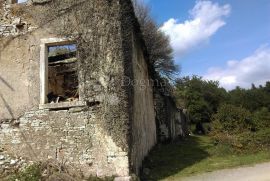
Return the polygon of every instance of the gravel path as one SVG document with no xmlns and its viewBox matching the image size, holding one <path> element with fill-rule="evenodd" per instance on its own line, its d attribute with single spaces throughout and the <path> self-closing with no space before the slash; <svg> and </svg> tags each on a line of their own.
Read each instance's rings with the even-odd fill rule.
<svg viewBox="0 0 270 181">
<path fill-rule="evenodd" d="M 185 179 L 181 179 L 181 181 L 270 181 L 270 163 L 262 163 L 264 164 L 259 164 L 252 166 L 248 167 L 244 167 L 232 169 L 226 169 L 212 172 L 199 175 L 186 178 Z"/>
</svg>

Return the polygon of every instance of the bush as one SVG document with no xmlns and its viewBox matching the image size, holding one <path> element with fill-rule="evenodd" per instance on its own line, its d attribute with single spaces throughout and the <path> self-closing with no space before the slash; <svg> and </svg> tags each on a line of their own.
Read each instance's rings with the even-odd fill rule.
<svg viewBox="0 0 270 181">
<path fill-rule="evenodd" d="M 219 108 L 217 113 L 212 117 L 212 130 L 210 134 L 215 140 L 217 144 L 225 145 L 229 146 L 236 152 L 241 152 L 250 151 L 254 152 L 270 148 L 270 114 L 267 108 L 264 108 L 252 114 L 247 110 L 241 107 L 237 107 L 232 105 L 224 105 Z"/>
<path fill-rule="evenodd" d="M 6 180 L 11 181 L 39 181 L 41 177 L 41 170 L 39 165 L 37 164 L 33 164 L 35 165 L 32 165 L 26 168 L 22 171 L 17 173 L 12 176 L 11 176 Z"/>
<path fill-rule="evenodd" d="M 270 146 L 270 129 L 264 129 L 256 132 L 252 132 L 240 134 L 239 139 L 240 142 L 246 147 L 250 150 L 261 150 L 268 149 Z"/>
<path fill-rule="evenodd" d="M 254 113 L 253 116 L 254 123 L 255 123 L 257 128 L 260 129 L 270 128 L 270 111 L 269 113 L 268 108 L 264 107 Z"/>
<path fill-rule="evenodd" d="M 252 119 L 252 114 L 247 110 L 241 107 L 237 107 L 233 105 L 229 105 L 227 104 L 222 106 L 218 109 L 217 113 L 212 116 L 212 126 L 213 132 L 218 132 L 220 133 L 225 132 L 229 134 L 234 134 L 243 132 L 251 130 L 255 127 L 254 123 Z"/>
</svg>

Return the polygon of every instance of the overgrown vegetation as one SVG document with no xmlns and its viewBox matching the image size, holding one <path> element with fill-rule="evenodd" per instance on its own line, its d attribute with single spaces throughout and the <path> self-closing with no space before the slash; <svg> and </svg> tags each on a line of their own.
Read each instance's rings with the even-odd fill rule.
<svg viewBox="0 0 270 181">
<path fill-rule="evenodd" d="M 216 141 L 219 144 L 227 145 L 233 147 L 235 151 L 240 152 L 246 152 L 264 150 L 270 148 L 270 137 L 269 116 L 269 112 L 265 107 L 260 110 L 252 113 L 248 110 L 244 108 L 231 105 L 224 105 L 219 108 L 217 113 L 212 116 L 212 131 L 210 134 Z"/>
<path fill-rule="evenodd" d="M 251 89 L 243 89 L 237 86 L 234 90 L 228 91 L 220 87 L 218 82 L 204 80 L 200 77 L 194 76 L 192 77 L 187 77 L 177 80 L 176 87 L 176 96 L 180 106 L 187 108 L 190 114 L 192 123 L 196 125 L 194 132 L 204 134 L 210 132 L 210 136 L 215 140 L 216 144 L 220 144 L 230 146 L 236 152 L 240 152 L 259 151 L 263 149 L 270 149 L 270 89 L 270 82 L 266 82 L 265 86 L 261 86 L 257 87 L 253 84 Z M 206 129 L 205 122 L 210 125 L 208 129 Z"/>
<path fill-rule="evenodd" d="M 178 104 L 181 107 L 188 109 L 191 116 L 192 123 L 209 122 L 212 114 L 216 112 L 218 107 L 226 98 L 226 90 L 222 88 L 219 88 L 219 83 L 215 81 L 206 81 L 201 79 L 203 78 L 196 76 L 191 77 L 184 77 L 176 81 L 176 92 L 175 92 Z"/>
<path fill-rule="evenodd" d="M 40 165 L 36 164 L 35 164 L 33 165 L 32 165 L 19 172 L 14 174 L 15 175 L 10 176 L 5 180 L 8 181 L 18 181 L 16 180 L 23 181 L 39 181 L 41 177 L 42 173 L 41 172 Z"/>
<path fill-rule="evenodd" d="M 113 181 L 115 177 L 108 177 L 100 178 L 95 176 L 91 176 L 87 178 L 86 178 L 81 174 L 65 165 L 60 163 L 56 163 L 49 161 L 47 162 L 34 164 L 29 166 L 24 169 L 14 173 L 3 179 L 5 181 L 83 181 L 81 180 L 88 181 Z"/>
</svg>

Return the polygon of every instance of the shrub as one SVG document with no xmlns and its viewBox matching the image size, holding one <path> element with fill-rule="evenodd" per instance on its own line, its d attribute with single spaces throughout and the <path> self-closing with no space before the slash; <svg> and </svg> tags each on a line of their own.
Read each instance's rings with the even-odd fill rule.
<svg viewBox="0 0 270 181">
<path fill-rule="evenodd" d="M 4 179 L 4 181 L 77 181 L 81 180 L 94 181 L 113 181 L 115 177 L 109 177 L 99 178 L 95 176 L 91 176 L 87 179 L 82 176 L 84 175 L 82 175 L 75 170 L 71 170 L 69 166 L 67 165 L 61 164 L 63 163 L 54 162 L 50 160 L 50 161 L 45 162 L 31 165 L 20 171 L 11 175 Z"/>
<path fill-rule="evenodd" d="M 247 110 L 241 107 L 237 107 L 233 105 L 231 105 L 225 104 L 227 105 L 223 105 L 218 109 L 217 113 L 212 116 L 212 128 L 214 132 L 225 132 L 231 134 L 240 133 L 246 131 L 253 130 L 251 129 L 255 126 L 252 120 L 252 114 Z"/>
<path fill-rule="evenodd" d="M 269 113 L 268 108 L 264 107 L 254 113 L 253 116 L 254 123 L 255 123 L 257 128 L 260 129 L 270 128 L 270 111 Z"/>
<path fill-rule="evenodd" d="M 39 181 L 41 177 L 41 170 L 39 165 L 37 164 L 33 164 L 35 165 L 32 165 L 26 168 L 20 172 L 17 173 L 12 176 L 11 176 L 6 180 L 11 181 Z"/>
<path fill-rule="evenodd" d="M 215 140 L 217 144 L 226 145 L 230 146 L 235 152 L 241 152 L 250 151 L 254 152 L 270 148 L 270 114 L 267 108 L 264 108 L 252 114 L 247 110 L 241 107 L 237 107 L 232 105 L 224 105 L 219 108 L 217 113 L 212 117 L 212 130 L 210 134 Z"/>
</svg>

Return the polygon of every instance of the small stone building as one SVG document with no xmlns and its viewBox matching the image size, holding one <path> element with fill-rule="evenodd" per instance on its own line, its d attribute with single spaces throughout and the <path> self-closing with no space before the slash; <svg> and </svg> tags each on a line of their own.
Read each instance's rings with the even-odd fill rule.
<svg viewBox="0 0 270 181">
<path fill-rule="evenodd" d="M 122 178 L 128 178 L 133 173 L 138 174 L 143 160 L 150 150 L 157 142 L 157 132 L 155 106 L 153 87 L 151 83 L 152 69 L 148 62 L 147 53 L 138 23 L 135 17 L 131 0 L 29 0 L 24 3 L 19 3 L 15 0 L 0 0 L 0 144 L 1 150 L 15 158 L 23 158 L 30 161 L 43 161 L 51 159 L 71 164 L 85 175 L 109 176 L 113 175 Z"/>
</svg>

